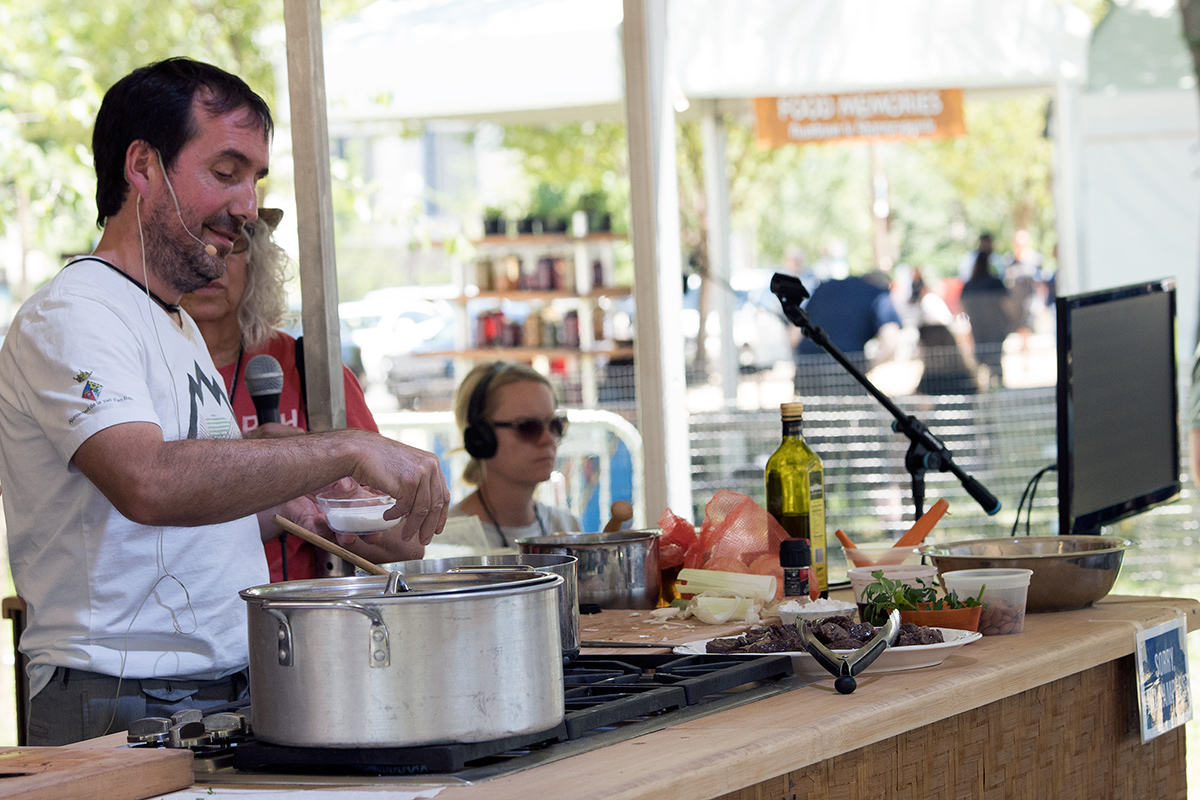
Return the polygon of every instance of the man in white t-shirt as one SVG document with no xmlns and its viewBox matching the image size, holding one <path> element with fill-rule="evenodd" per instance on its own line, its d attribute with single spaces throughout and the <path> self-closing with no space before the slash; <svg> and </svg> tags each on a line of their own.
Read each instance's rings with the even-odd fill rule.
<svg viewBox="0 0 1200 800">
<path fill-rule="evenodd" d="M 109 89 L 97 118 L 93 137 L 101 240 L 92 255 L 71 263 L 21 307 L 0 350 L 0 478 L 14 582 L 29 609 L 21 646 L 30 661 L 29 745 L 57 745 L 125 729 L 132 719 L 227 703 L 245 692 L 248 657 L 246 611 L 237 591 L 269 581 L 260 539 L 279 535 L 267 521 L 275 511 L 314 528 L 322 521 L 306 495 L 347 476 L 398 498 L 389 518 L 408 515 L 395 534 L 427 543 L 445 522 L 449 495 L 436 457 L 368 432 L 349 430 L 275 438 L 241 439 L 220 376 L 192 319 L 176 305 L 182 295 L 217 278 L 241 226 L 257 217 L 256 184 L 266 175 L 272 122 L 267 105 L 240 80 L 210 65 L 174 58 L 134 71 Z"/>
</svg>

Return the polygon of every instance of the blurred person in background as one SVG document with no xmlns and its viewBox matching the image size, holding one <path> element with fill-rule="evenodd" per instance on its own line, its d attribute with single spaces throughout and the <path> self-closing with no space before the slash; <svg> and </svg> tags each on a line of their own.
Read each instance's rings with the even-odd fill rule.
<svg viewBox="0 0 1200 800">
<path fill-rule="evenodd" d="M 962 257 L 959 265 L 958 276 L 964 283 L 972 277 L 975 264 L 980 254 L 984 254 L 993 273 L 1003 279 L 1006 265 L 1002 256 L 994 251 L 994 236 L 989 232 L 980 232 L 977 246 Z"/>
<path fill-rule="evenodd" d="M 872 365 L 866 354 L 869 343 L 875 344 L 874 364 L 891 359 L 899 340 L 901 320 L 891 299 L 889 278 L 880 269 L 861 276 L 854 276 L 822 282 L 808 300 L 806 309 L 812 325 L 823 329 L 830 340 L 861 372 L 866 373 Z M 829 354 L 802 334 L 798 327 L 792 327 L 790 333 L 796 360 L 794 387 L 796 393 L 802 395 L 841 394 L 858 385 Z"/>
<path fill-rule="evenodd" d="M 982 252 L 977 255 L 971 278 L 964 283 L 960 297 L 961 304 L 970 322 L 973 354 L 976 361 L 985 364 L 989 370 L 989 382 L 993 385 L 1003 386 L 1003 342 L 1013 330 L 1013 320 L 1009 292 L 1003 281 L 992 270 L 988 255 Z"/>
<path fill-rule="evenodd" d="M 537 486 L 550 479 L 557 461 L 557 448 L 567 429 L 566 415 L 559 411 L 553 389 L 546 377 L 524 363 L 499 361 L 477 364 L 464 378 L 456 392 L 454 405 L 457 427 L 463 431 L 464 446 L 471 459 L 463 471 L 463 481 L 479 488 L 450 509 L 449 517 L 474 516 L 481 521 L 490 547 L 514 547 L 516 539 L 580 530 L 580 521 L 566 508 L 550 506 L 535 499 Z"/>
<path fill-rule="evenodd" d="M 1031 235 L 1025 230 L 1018 230 L 1014 233 L 1012 249 L 1005 257 L 1004 281 L 1010 292 L 1013 314 L 1013 323 L 1021 337 L 1022 350 L 1028 349 L 1028 338 L 1044 308 L 1045 291 L 1042 254 L 1033 248 Z"/>
<path fill-rule="evenodd" d="M 264 425 L 263 435 L 294 435 L 308 430 L 302 341 L 278 329 L 287 314 L 285 283 L 290 259 L 272 237 L 283 215 L 282 209 L 260 208 L 257 221 L 246 223 L 226 259 L 226 274 L 204 287 L 184 295 L 180 304 L 192 316 L 220 373 L 241 431 L 246 434 L 258 427 L 257 411 L 245 385 L 245 367 L 255 355 L 268 354 L 279 362 L 284 376 L 279 408 L 281 424 Z M 325 556 L 313 545 L 281 531 L 279 537 L 264 543 L 272 582 L 320 577 L 319 564 Z M 425 550 L 418 540 L 403 541 L 396 526 L 371 543 L 370 537 L 337 534 L 339 544 L 376 563 L 420 558 Z M 362 388 L 350 368 L 343 366 L 347 427 L 378 433 L 378 428 L 366 403 Z"/>
<path fill-rule="evenodd" d="M 1191 479 L 1193 484 L 1200 487 L 1200 342 L 1193 356 L 1191 375 L 1191 381 L 1185 419 L 1189 433 L 1188 437 L 1191 474 Z"/>
</svg>

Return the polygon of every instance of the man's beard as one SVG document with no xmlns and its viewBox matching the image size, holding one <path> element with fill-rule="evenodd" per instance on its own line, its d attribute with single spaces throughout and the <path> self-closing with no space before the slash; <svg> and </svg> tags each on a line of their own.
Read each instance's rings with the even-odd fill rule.
<svg viewBox="0 0 1200 800">
<path fill-rule="evenodd" d="M 224 274 L 226 268 L 224 258 L 221 254 L 210 256 L 204 249 L 205 245 L 189 236 L 174 208 L 170 206 L 159 206 L 150 212 L 143 225 L 146 265 L 164 284 L 184 294 L 201 288 Z M 223 227 L 230 230 L 240 229 L 240 225 L 228 221 Z"/>
</svg>

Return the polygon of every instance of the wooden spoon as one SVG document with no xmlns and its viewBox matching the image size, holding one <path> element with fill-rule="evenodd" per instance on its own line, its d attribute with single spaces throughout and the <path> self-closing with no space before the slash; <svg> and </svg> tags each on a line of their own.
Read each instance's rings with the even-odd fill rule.
<svg viewBox="0 0 1200 800">
<path fill-rule="evenodd" d="M 612 516 L 608 523 L 603 528 L 602 532 L 614 532 L 619 531 L 624 523 L 632 518 L 633 510 L 629 502 L 622 500 L 616 500 L 611 507 L 611 512 Z"/>
<path fill-rule="evenodd" d="M 288 520 L 279 515 L 274 515 L 274 523 L 282 529 L 362 569 L 370 574 L 384 576 L 389 576 L 391 572 L 357 555 L 335 543 Z"/>
</svg>

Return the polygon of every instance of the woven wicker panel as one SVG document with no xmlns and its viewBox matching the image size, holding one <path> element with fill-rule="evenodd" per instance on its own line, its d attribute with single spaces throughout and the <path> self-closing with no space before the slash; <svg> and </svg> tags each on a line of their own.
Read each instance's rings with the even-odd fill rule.
<svg viewBox="0 0 1200 800">
<path fill-rule="evenodd" d="M 1053 798 L 1057 800 L 1144 797 L 1159 800 L 1186 799 L 1185 741 L 1182 727 L 1141 745 L 1138 724 L 1134 661 L 1129 656 L 921 728 L 722 797 L 718 800 L 879 800 L 883 798 L 936 800 Z"/>
</svg>

